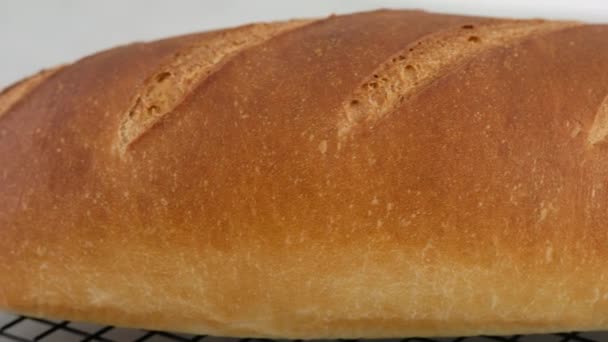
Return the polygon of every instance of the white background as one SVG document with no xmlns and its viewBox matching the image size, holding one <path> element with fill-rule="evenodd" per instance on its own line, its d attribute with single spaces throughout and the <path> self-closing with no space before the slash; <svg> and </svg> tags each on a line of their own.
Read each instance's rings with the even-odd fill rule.
<svg viewBox="0 0 608 342">
<path fill-rule="evenodd" d="M 566 18 L 608 23 L 608 0 L 398 0 L 215 0 L 176 0 L 102 0 L 92 1 L 70 0 L 0 0 L 0 88 L 42 68 L 75 60 L 88 54 L 117 45 L 135 41 L 148 40 L 190 32 L 241 24 L 246 22 L 304 17 L 326 16 L 332 13 L 343 13 L 378 8 L 413 8 L 452 13 L 499 16 L 526 17 Z"/>
</svg>

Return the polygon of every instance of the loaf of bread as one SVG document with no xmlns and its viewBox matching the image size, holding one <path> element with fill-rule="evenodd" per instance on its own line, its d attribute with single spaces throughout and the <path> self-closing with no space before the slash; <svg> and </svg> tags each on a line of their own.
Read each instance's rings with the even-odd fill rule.
<svg viewBox="0 0 608 342">
<path fill-rule="evenodd" d="M 127 326 L 229 336 L 298 338 L 442 336 L 608 329 L 608 26 L 537 20 L 507 20 L 384 10 L 318 19 L 259 24 L 118 47 L 36 75 L 6 89 L 0 96 L 0 308 L 16 313 Z"/>
</svg>

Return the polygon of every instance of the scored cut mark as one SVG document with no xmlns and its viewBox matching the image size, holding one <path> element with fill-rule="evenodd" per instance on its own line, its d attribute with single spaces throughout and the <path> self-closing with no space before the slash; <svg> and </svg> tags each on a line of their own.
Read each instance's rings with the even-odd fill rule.
<svg viewBox="0 0 608 342">
<path fill-rule="evenodd" d="M 292 21 L 250 25 L 224 32 L 216 36 L 175 55 L 175 58 L 165 65 L 146 81 L 143 87 L 143 91 L 134 98 L 130 107 L 125 114 L 119 130 L 119 138 L 118 147 L 119 151 L 124 153 L 128 146 L 136 140 L 166 115 L 174 110 L 182 101 L 196 86 L 214 72 L 227 60 L 244 50 L 260 44 L 280 34 L 312 22 L 312 20 L 294 20 Z"/>
<path fill-rule="evenodd" d="M 409 97 L 433 81 L 446 74 L 448 70 L 492 48 L 507 46 L 530 37 L 559 30 L 581 24 L 574 22 L 550 22 L 539 20 L 527 21 L 502 21 L 478 26 L 466 25 L 450 30 L 429 35 L 395 55 L 376 70 L 373 75 L 359 86 L 342 106 L 342 112 L 337 127 L 339 141 L 343 140 L 362 122 L 376 122 L 395 110 Z"/>
<path fill-rule="evenodd" d="M 601 143 L 605 143 L 607 139 L 608 135 L 608 95 L 603 101 L 600 106 L 598 110 L 593 123 L 589 131 L 587 138 L 587 146 L 592 147 Z"/>
<path fill-rule="evenodd" d="M 59 66 L 54 68 L 43 70 L 38 73 L 23 80 L 6 89 L 0 93 L 0 118 L 6 113 L 16 104 L 28 94 L 35 89 L 46 80 L 64 67 L 65 66 Z"/>
</svg>

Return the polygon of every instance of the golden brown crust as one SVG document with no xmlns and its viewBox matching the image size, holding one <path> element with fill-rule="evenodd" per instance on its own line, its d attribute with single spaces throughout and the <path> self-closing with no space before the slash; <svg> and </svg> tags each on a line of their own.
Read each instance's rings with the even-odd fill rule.
<svg viewBox="0 0 608 342">
<path fill-rule="evenodd" d="M 489 49 L 506 46 L 531 37 L 578 25 L 574 22 L 557 22 L 537 20 L 517 21 L 502 20 L 485 23 L 476 26 L 469 24 L 450 30 L 446 30 L 427 36 L 400 52 L 383 65 L 353 93 L 352 97 L 344 103 L 344 112 L 342 120 L 338 125 L 339 138 L 345 138 L 354 128 L 359 121 L 364 120 L 374 122 L 379 120 L 402 105 L 405 99 L 443 75 L 447 71 Z"/>
<path fill-rule="evenodd" d="M 293 20 L 295 21 L 280 22 L 268 24 L 255 24 L 223 32 L 210 39 L 203 39 L 201 43 L 189 47 L 183 51 L 178 51 L 170 62 L 164 65 L 147 80 L 142 92 L 135 97 L 131 106 L 127 112 L 119 130 L 119 136 L 116 149 L 120 153 L 124 153 L 128 146 L 171 111 L 206 77 L 216 68 L 238 52 L 264 42 L 275 36 L 309 23 L 309 20 Z"/>
<path fill-rule="evenodd" d="M 593 146 L 597 144 L 604 143 L 608 135 L 608 95 L 598 108 L 597 113 L 595 117 L 594 122 L 590 129 L 587 137 L 587 141 L 589 146 Z M 578 134 L 578 129 L 576 129 L 576 134 Z"/>
<path fill-rule="evenodd" d="M 18 102 L 37 87 L 43 82 L 61 69 L 62 66 L 44 70 L 43 70 L 36 74 L 12 85 L 0 92 L 0 117 L 7 112 Z"/>
<path fill-rule="evenodd" d="M 359 120 L 342 147 L 336 125 L 344 116 L 344 107 L 358 87 L 394 56 L 424 38 L 496 21 L 407 11 L 380 11 L 328 18 L 291 30 L 232 55 L 188 93 L 174 109 L 151 127 L 121 156 L 113 148 L 127 109 L 151 76 L 187 47 L 215 39 L 222 31 L 118 48 L 83 59 L 43 83 L 0 119 L 0 307 L 22 313 L 123 325 L 225 335 L 285 337 L 370 337 L 515 333 L 608 328 L 608 269 L 605 264 L 608 214 L 608 160 L 602 139 L 608 82 L 608 26 L 586 25 L 552 30 L 485 47 L 434 70 L 428 82 L 408 94 L 407 104 L 392 106 L 391 113 L 376 120 Z"/>
</svg>

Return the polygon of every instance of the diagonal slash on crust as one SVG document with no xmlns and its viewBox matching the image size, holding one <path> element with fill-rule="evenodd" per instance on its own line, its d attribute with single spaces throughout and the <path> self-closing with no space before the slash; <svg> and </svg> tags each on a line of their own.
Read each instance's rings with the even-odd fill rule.
<svg viewBox="0 0 608 342">
<path fill-rule="evenodd" d="M 593 123 L 589 131 L 587 138 L 587 146 L 590 147 L 603 143 L 605 143 L 608 137 L 608 95 L 600 105 L 596 115 Z"/>
<path fill-rule="evenodd" d="M 64 67 L 65 66 L 59 66 L 54 68 L 43 70 L 38 73 L 23 80 L 7 88 L 0 93 L 0 118 L 12 108 L 28 94 L 30 93 L 45 81 Z"/>
<path fill-rule="evenodd" d="M 342 109 L 337 126 L 338 142 L 345 140 L 355 128 L 364 122 L 376 122 L 395 110 L 411 96 L 428 84 L 442 76 L 450 69 L 492 48 L 510 45 L 531 37 L 579 25 L 577 22 L 554 22 L 538 20 L 528 21 L 506 21 L 478 26 L 468 25 L 426 36 L 413 45 L 405 49 L 380 66 L 369 79 L 362 83 L 342 105 Z"/>
<path fill-rule="evenodd" d="M 172 112 L 197 85 L 217 70 L 224 62 L 242 51 L 265 42 L 276 36 L 313 22 L 313 20 L 294 20 L 293 21 L 265 24 L 254 24 L 228 31 L 202 43 L 189 48 L 176 54 L 174 59 L 162 67 L 146 81 L 141 92 L 135 96 L 120 125 L 117 149 L 123 155 L 129 146 L 165 116 Z"/>
</svg>

